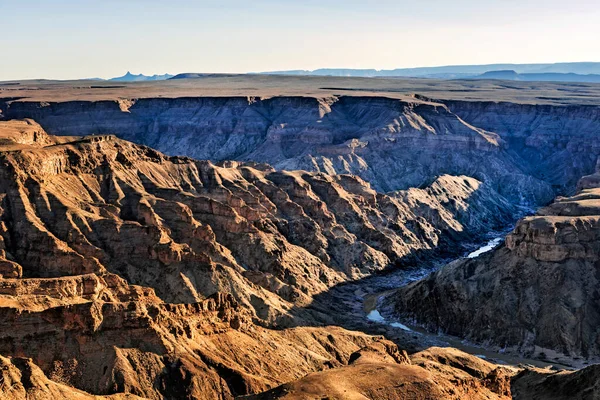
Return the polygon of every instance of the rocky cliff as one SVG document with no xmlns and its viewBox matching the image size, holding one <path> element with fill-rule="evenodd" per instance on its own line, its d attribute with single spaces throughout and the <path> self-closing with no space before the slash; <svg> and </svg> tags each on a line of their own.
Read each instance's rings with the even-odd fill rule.
<svg viewBox="0 0 600 400">
<path fill-rule="evenodd" d="M 536 215 L 524 218 L 506 238 L 504 245 L 492 252 L 473 259 L 465 259 L 454 262 L 423 280 L 401 289 L 392 297 L 396 312 L 435 330 L 439 329 L 457 336 L 542 358 L 553 359 L 562 355 L 597 360 L 600 354 L 598 329 L 599 321 L 598 267 L 600 258 L 600 196 L 599 175 L 584 177 L 580 182 L 580 190 L 575 196 L 558 198 L 549 206 L 541 209 Z"/>
<path fill-rule="evenodd" d="M 574 105 L 536 105 L 495 102 L 446 101 L 445 104 L 461 118 L 477 127 L 497 133 L 504 142 L 508 152 L 524 160 L 529 174 L 550 183 L 555 187 L 562 186 L 574 189 L 579 179 L 583 176 L 593 173 L 600 148 L 600 143 L 597 133 L 600 127 L 600 108 L 596 106 Z"/>
<path fill-rule="evenodd" d="M 514 387 L 525 393 L 547 390 L 543 382 L 550 372 L 532 371 L 518 375 L 452 350 L 434 350 L 409 357 L 384 339 L 325 325 L 333 320 L 310 304 L 334 286 L 393 266 L 403 268 L 462 253 L 461 245 L 512 221 L 528 206 L 545 205 L 558 193 L 573 195 L 578 177 L 593 172 L 600 147 L 596 133 L 600 125 L 596 107 L 518 105 L 510 103 L 438 102 L 416 96 L 407 102 L 383 97 L 330 97 L 127 99 L 116 101 L 46 103 L 9 100 L 2 105 L 3 118 L 37 118 L 0 122 L 0 360 L 3 366 L 1 394 L 9 398 L 59 398 L 72 388 L 71 397 L 138 395 L 143 398 L 224 398 L 262 393 L 259 398 L 322 396 L 340 389 L 385 398 L 420 392 L 423 398 L 506 398 Z M 598 355 L 596 288 L 598 175 L 580 179 L 577 196 L 561 199 L 520 222 L 501 248 L 477 259 L 455 262 L 427 279 L 399 291 L 392 304 L 397 312 L 429 327 L 537 357 L 579 356 L 592 359 Z M 558 388 L 595 372 L 588 370 L 580 374 L 552 376 Z"/>
<path fill-rule="evenodd" d="M 570 193 L 579 177 L 592 172 L 596 158 L 600 153 L 600 144 L 595 134 L 600 126 L 598 107 L 527 105 L 509 103 L 433 101 L 416 96 L 411 102 L 383 97 L 338 96 L 324 98 L 298 97 L 251 98 L 239 97 L 153 98 L 133 100 L 48 102 L 7 101 L 5 115 L 9 118 L 33 118 L 51 133 L 60 135 L 109 134 L 152 147 L 171 155 L 184 155 L 213 161 L 232 160 L 265 162 L 278 169 L 354 174 L 369 182 L 375 190 L 384 192 L 428 185 L 438 176 L 445 174 L 469 176 L 489 184 L 501 195 L 513 203 L 539 205 L 549 203 L 556 192 Z"/>
<path fill-rule="evenodd" d="M 13 132 L 1 157 L 2 219 L 3 276 L 13 278 L 52 278 L 90 274 L 118 274 L 131 283 L 154 288 L 162 300 L 172 302 L 198 301 L 219 291 L 228 291 L 264 319 L 271 321 L 287 309 L 287 302 L 302 306 L 315 294 L 345 280 L 359 278 L 394 264 L 411 262 L 418 253 L 435 250 L 439 242 L 468 237 L 504 223 L 514 211 L 510 204 L 494 198 L 492 190 L 472 178 L 442 176 L 430 188 L 383 195 L 372 190 L 367 183 L 357 177 L 303 172 L 277 172 L 267 165 L 230 162 L 222 165 L 180 157 L 167 157 L 151 149 L 134 145 L 111 136 L 91 136 L 79 138 L 50 137 L 33 121 L 11 121 L 4 124 Z"/>
<path fill-rule="evenodd" d="M 171 157 L 111 136 L 50 136 L 33 120 L 0 122 L 0 358 L 3 368 L 0 392 L 6 399 L 135 395 L 144 398 L 228 398 L 261 392 L 301 378 L 308 373 L 343 367 L 366 358 L 378 368 L 395 368 L 407 359 L 395 345 L 380 338 L 335 327 L 289 327 L 293 325 L 322 324 L 328 318 L 303 307 L 316 295 L 341 282 L 356 279 L 392 265 L 407 265 L 443 243 L 452 243 L 503 222 L 516 211 L 507 202 L 496 199 L 491 188 L 473 178 L 442 176 L 429 187 L 382 195 L 358 177 L 299 171 L 277 171 L 265 164 L 230 162 L 219 164 L 182 157 Z M 409 372 L 430 379 L 425 367 L 413 366 Z"/>
</svg>

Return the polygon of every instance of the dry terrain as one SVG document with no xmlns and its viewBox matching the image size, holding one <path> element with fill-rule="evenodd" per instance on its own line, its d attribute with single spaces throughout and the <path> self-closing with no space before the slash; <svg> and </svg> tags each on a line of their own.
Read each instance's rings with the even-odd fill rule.
<svg viewBox="0 0 600 400">
<path fill-rule="evenodd" d="M 596 398 L 598 367 L 558 371 L 566 365 L 582 367 L 599 359 L 597 287 L 600 130 L 600 85 L 493 81 L 454 81 L 212 74 L 189 79 L 139 83 L 34 81 L 0 82 L 0 396 L 7 399 L 95 398 L 204 399 L 275 398 L 412 399 Z M 503 245 L 471 259 L 462 256 L 513 226 Z M 449 333 L 469 354 L 450 347 L 437 332 Z M 379 310 L 387 320 L 366 319 L 371 310 Z M 451 259 L 457 260 L 429 276 L 422 277 Z M 526 357 L 546 361 L 534 368 Z M 467 346 L 464 337 L 480 347 Z"/>
<path fill-rule="evenodd" d="M 375 78 L 253 75 L 204 74 L 197 78 L 147 82 L 65 81 L 37 80 L 0 82 L 0 98 L 20 98 L 35 101 L 112 100 L 163 97 L 167 98 L 204 96 L 229 97 L 263 97 L 288 96 L 329 97 L 335 95 L 382 96 L 400 99 L 412 98 L 415 94 L 434 99 L 476 101 L 504 101 L 524 104 L 585 105 L 599 105 L 600 84 L 591 83 L 523 82 L 492 80 L 445 80 L 406 78 Z"/>
</svg>

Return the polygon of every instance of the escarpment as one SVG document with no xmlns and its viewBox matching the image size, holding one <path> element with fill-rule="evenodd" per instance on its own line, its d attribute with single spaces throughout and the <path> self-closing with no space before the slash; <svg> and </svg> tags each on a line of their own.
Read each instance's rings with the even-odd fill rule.
<svg viewBox="0 0 600 400">
<path fill-rule="evenodd" d="M 114 134 L 121 138 L 152 147 L 171 155 L 184 155 L 216 162 L 226 160 L 265 162 L 280 170 L 304 170 L 332 174 L 353 174 L 370 183 L 375 190 L 385 192 L 425 186 L 441 175 L 466 175 L 488 184 L 503 197 L 514 203 L 536 206 L 547 204 L 557 194 L 571 193 L 579 177 L 591 173 L 600 150 L 600 143 L 594 133 L 600 128 L 597 106 L 552 106 L 505 103 L 443 101 L 422 100 L 418 95 L 411 102 L 383 97 L 339 96 L 326 98 L 300 97 L 248 98 L 244 97 L 149 98 L 126 101 L 78 101 L 46 103 L 13 100 L 7 102 L 5 113 L 8 118 L 33 118 L 51 133 L 59 135 Z"/>
<path fill-rule="evenodd" d="M 598 287 L 598 267 L 600 260 L 600 188 L 597 184 L 599 175 L 595 174 L 581 179 L 579 192 L 571 197 L 560 197 L 535 215 L 522 219 L 506 238 L 504 245 L 492 252 L 473 259 L 463 259 L 450 264 L 424 280 L 400 289 L 390 300 L 398 314 L 417 321 L 432 329 L 439 329 L 452 334 L 550 360 L 554 357 L 568 356 L 596 360 L 600 354 L 598 328 L 600 323 Z"/>
<path fill-rule="evenodd" d="M 432 349 L 409 356 L 388 340 L 325 325 L 337 320 L 321 306 L 335 286 L 393 268 L 409 268 L 465 253 L 462 244 L 512 222 L 530 206 L 547 205 L 556 194 L 567 195 L 519 222 L 502 247 L 475 259 L 461 260 L 389 297 L 385 304 L 406 319 L 478 342 L 536 357 L 580 356 L 592 360 L 598 356 L 597 278 L 599 174 L 576 179 L 592 172 L 600 151 L 597 108 L 437 101 L 338 96 L 332 97 L 125 99 L 118 101 L 43 103 L 9 100 L 3 108 L 3 118 L 36 118 L 0 121 L 0 359 L 3 380 L 12 386 L 0 386 L 0 394 L 9 398 L 32 397 L 36 392 L 58 397 L 73 387 L 73 397 L 210 398 L 283 398 L 322 397 L 339 391 L 392 399 L 418 391 L 426 398 L 509 398 L 513 385 L 526 394 L 551 372 L 531 370 L 520 374 L 451 349 Z M 560 387 L 578 376 L 552 376 Z M 341 311 L 359 290 L 339 299 Z"/>
<path fill-rule="evenodd" d="M 600 108 L 596 106 L 572 105 L 542 105 L 490 102 L 445 101 L 446 105 L 461 118 L 477 127 L 497 133 L 506 142 L 509 153 L 516 154 L 526 162 L 528 174 L 549 182 L 553 185 L 574 188 L 581 177 L 592 173 L 600 150 L 600 144 L 597 133 L 600 128 Z"/>
</svg>

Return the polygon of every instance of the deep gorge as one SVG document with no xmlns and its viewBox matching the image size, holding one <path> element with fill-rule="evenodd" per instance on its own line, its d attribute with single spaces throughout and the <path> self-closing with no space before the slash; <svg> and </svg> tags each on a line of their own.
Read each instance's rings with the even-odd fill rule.
<svg viewBox="0 0 600 400">
<path fill-rule="evenodd" d="M 362 319 L 354 324 L 348 320 L 361 316 L 365 296 L 373 295 L 380 280 L 385 291 L 393 288 L 381 271 L 408 271 L 461 256 L 471 245 L 486 241 L 490 232 L 505 230 L 523 216 L 550 204 L 555 197 L 594 188 L 594 173 L 600 151 L 598 107 L 527 105 L 510 103 L 415 100 L 407 101 L 378 97 L 334 97 L 277 97 L 266 99 L 239 97 L 50 102 L 7 100 L 3 104 L 2 213 L 2 276 L 11 280 L 1 288 L 6 296 L 20 296 L 20 307 L 29 307 L 33 315 L 20 322 L 28 335 L 41 325 L 53 340 L 88 340 L 88 331 L 100 338 L 110 359 L 86 359 L 93 367 L 80 368 L 70 384 L 96 394 L 111 393 L 112 377 L 92 386 L 87 378 L 99 373 L 94 367 L 121 374 L 123 359 L 162 368 L 153 355 L 173 353 L 163 343 L 183 351 L 186 371 L 210 370 L 210 385 L 235 371 L 228 395 L 256 393 L 320 369 L 317 359 L 337 354 L 336 366 L 348 364 L 357 348 L 369 347 L 367 338 L 333 330 L 323 345 L 321 331 L 327 324 L 386 336 L 414 353 L 436 343 L 419 341 L 412 334 L 390 333 Z M 236 339 L 255 349 L 262 337 L 282 344 L 281 334 L 306 335 L 312 328 L 323 351 L 306 363 L 287 357 L 288 366 L 301 365 L 300 375 L 258 380 L 241 372 L 255 367 L 221 353 L 212 361 L 206 336 L 235 331 Z M 453 306 L 457 300 L 479 305 L 479 298 L 452 291 L 464 282 L 441 280 L 439 289 L 423 289 L 446 271 L 397 292 L 405 302 L 388 297 L 387 310 L 413 319 L 416 312 L 432 332 L 441 327 L 449 333 L 490 341 L 490 333 L 468 326 L 471 310 Z M 552 237 L 574 241 L 569 221 L 566 234 L 553 236 L 534 225 L 518 225 L 519 246 L 510 260 L 519 267 L 521 254 L 535 258 Z M 136 344 L 108 332 L 118 326 L 98 321 L 121 321 L 152 345 L 144 347 L 142 357 L 107 350 L 110 346 L 135 348 Z M 54 363 L 85 358 L 74 349 L 64 349 L 66 355 L 44 353 L 33 361 L 51 375 Z M 0 354 L 35 357 L 37 338 L 26 337 L 30 349 L 19 348 L 19 333 L 0 349 Z M 136 393 L 153 396 L 156 389 L 127 376 L 123 383 Z M 596 250 L 557 243 L 557 255 L 567 250 L 583 259 Z M 59 326 L 53 321 L 78 319 L 71 314 L 69 302 L 77 303 L 84 320 Z M 137 307 L 130 314 L 117 306 L 97 310 L 95 304 L 129 302 Z M 197 312 L 185 304 L 201 304 L 202 314 L 196 327 L 183 320 Z M 486 264 L 461 260 L 457 263 L 487 275 Z M 507 257 L 505 245 L 480 258 Z M 447 319 L 437 316 L 439 299 L 446 301 Z M 589 347 L 567 342 L 568 351 L 575 352 Z M 190 354 L 178 346 L 197 339 Z M 452 277 L 472 277 L 454 266 Z M 163 336 L 161 321 L 169 321 L 169 336 Z M 148 379 L 168 379 L 163 374 L 152 372 Z M 595 193 L 578 193 L 586 199 L 595 199 Z M 6 310 L 6 320 L 18 318 Z"/>
</svg>

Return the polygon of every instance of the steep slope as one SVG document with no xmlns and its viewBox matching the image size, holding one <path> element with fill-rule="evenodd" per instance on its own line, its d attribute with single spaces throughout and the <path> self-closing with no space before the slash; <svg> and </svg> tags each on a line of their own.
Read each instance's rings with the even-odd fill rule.
<svg viewBox="0 0 600 400">
<path fill-rule="evenodd" d="M 460 260 L 449 265 L 425 279 L 401 289 L 393 297 L 394 308 L 398 314 L 424 324 L 430 329 L 437 329 L 475 341 L 495 345 L 506 350 L 515 350 L 531 356 L 558 360 L 562 355 L 597 360 L 600 355 L 598 325 L 600 327 L 598 267 L 600 259 L 600 176 L 596 174 L 581 179 L 578 192 L 574 197 L 556 199 L 554 203 L 540 210 L 536 215 L 522 219 L 500 248 L 477 258 Z"/>
<path fill-rule="evenodd" d="M 54 277 L 90 274 L 117 274 L 134 284 L 153 287 L 162 300 L 172 302 L 198 301 L 219 291 L 228 291 L 263 319 L 272 321 L 286 312 L 291 303 L 304 306 L 314 294 L 345 280 L 359 278 L 396 263 L 410 264 L 417 252 L 434 251 L 441 241 L 465 238 L 506 222 L 516 212 L 508 203 L 496 199 L 492 190 L 476 180 L 463 177 L 443 177 L 427 190 L 402 192 L 388 196 L 377 193 L 359 178 L 343 175 L 333 176 L 303 172 L 277 172 L 266 165 L 230 163 L 218 166 L 209 162 L 177 157 L 166 157 L 148 148 L 136 146 L 110 136 L 96 136 L 73 139 L 49 137 L 35 122 L 5 122 L 14 131 L 23 131 L 17 141 L 9 139 L 1 158 L 2 218 L 3 276 L 14 278 Z"/>
<path fill-rule="evenodd" d="M 568 105 L 562 106 L 518 104 L 513 103 L 450 101 L 444 103 L 462 119 L 477 127 L 495 132 L 505 142 L 507 151 L 523 160 L 527 160 L 525 174 L 544 180 L 553 186 L 567 188 L 566 192 L 559 190 L 559 194 L 572 194 L 579 179 L 583 176 L 593 173 L 597 159 L 600 154 L 600 140 L 598 134 L 600 130 L 600 108 L 593 106 Z"/>
<path fill-rule="evenodd" d="M 522 371 L 513 378 L 511 389 L 511 394 L 515 400 L 575 400 L 594 399 L 600 397 L 600 369 L 597 365 L 593 365 L 577 371 L 550 371 L 546 369 L 542 369 L 528 368 Z"/>
<path fill-rule="evenodd" d="M 598 148 L 597 138 L 589 133 L 599 127 L 597 107 L 584 108 L 578 111 L 582 118 L 573 120 L 559 107 L 552 108 L 538 119 L 528 117 L 539 114 L 542 106 L 514 108 L 509 103 L 506 108 L 511 112 L 524 113 L 523 123 L 515 126 L 519 129 L 507 131 L 504 124 L 495 124 L 492 117 L 481 120 L 455 102 L 448 106 L 441 103 L 415 97 L 410 102 L 382 97 L 363 97 L 340 96 L 323 98 L 299 97 L 276 97 L 267 99 L 240 97 L 157 98 L 115 101 L 42 103 L 22 101 L 8 101 L 5 113 L 8 118 L 33 118 L 51 133 L 60 135 L 115 134 L 121 138 L 153 147 L 169 154 L 177 154 L 215 161 L 232 160 L 266 162 L 278 169 L 354 174 L 369 182 L 375 190 L 384 192 L 428 185 L 438 176 L 445 174 L 469 176 L 486 183 L 511 202 L 534 205 L 544 204 L 552 200 L 555 190 L 570 190 L 580 176 L 593 170 L 594 154 L 590 153 L 578 158 L 578 170 L 564 169 L 566 176 L 553 178 L 554 168 L 537 170 L 539 158 L 529 158 L 544 146 L 552 153 L 566 156 L 553 159 L 566 167 L 567 155 L 573 155 L 575 147 L 566 144 L 581 137 Z M 546 137 L 547 127 L 564 132 L 560 137 Z M 534 137 L 550 139 L 557 147 L 548 147 L 547 142 L 535 141 Z"/>
</svg>

